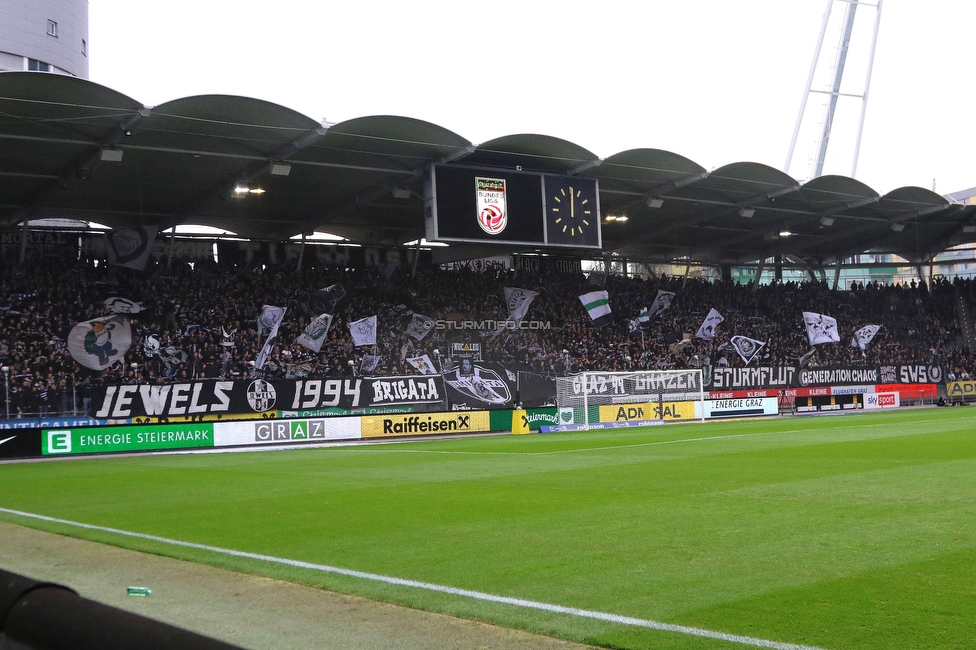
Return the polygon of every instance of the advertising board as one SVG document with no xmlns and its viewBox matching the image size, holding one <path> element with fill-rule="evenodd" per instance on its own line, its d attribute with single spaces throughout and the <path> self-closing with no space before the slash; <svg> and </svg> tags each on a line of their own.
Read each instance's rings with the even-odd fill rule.
<svg viewBox="0 0 976 650">
<path fill-rule="evenodd" d="M 643 403 L 633 404 L 607 405 L 599 406 L 599 422 L 626 422 L 638 420 L 656 420 L 673 421 L 692 420 L 696 418 L 695 402 L 687 401 L 677 402 Z"/>
<path fill-rule="evenodd" d="M 896 408 L 900 407 L 900 397 L 897 392 L 873 393 L 864 394 L 864 404 L 863 408 L 866 410 L 872 410 Z"/>
<path fill-rule="evenodd" d="M 448 413 L 435 413 L 406 415 L 394 414 L 383 416 L 366 416 L 361 419 L 362 438 L 378 438 L 404 436 L 420 436 L 459 433 L 486 432 L 490 430 L 490 417 L 488 411 L 459 411 Z"/>
<path fill-rule="evenodd" d="M 353 440 L 361 438 L 360 417 L 330 417 L 318 419 L 298 419 L 263 421 L 224 422 L 214 424 L 214 447 L 259 445 L 310 444 L 341 440 Z"/>
<path fill-rule="evenodd" d="M 42 429 L 41 448 L 42 455 L 65 455 L 182 449 L 209 447 L 213 446 L 213 424 L 207 423 L 105 427 L 88 427 L 69 429 Z"/>
</svg>

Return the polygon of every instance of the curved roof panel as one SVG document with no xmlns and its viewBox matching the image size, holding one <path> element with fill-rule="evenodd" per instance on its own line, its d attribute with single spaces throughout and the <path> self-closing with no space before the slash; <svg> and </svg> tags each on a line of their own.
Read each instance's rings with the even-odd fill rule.
<svg viewBox="0 0 976 650">
<path fill-rule="evenodd" d="M 976 206 L 953 205 L 922 187 L 902 187 L 883 196 L 854 179 L 827 175 L 802 184 L 775 168 L 752 162 L 736 162 L 711 171 L 676 153 L 655 149 L 631 149 L 602 158 L 571 141 L 539 134 L 511 134 L 475 146 L 464 137 L 430 122 L 381 114 L 325 125 L 279 104 L 245 97 L 210 95 L 182 98 L 152 108 L 90 81 L 66 76 L 4 71 L 0 75 L 0 228 L 47 216 L 91 220 L 110 225 L 157 224 L 162 227 L 190 223 L 220 227 L 250 238 L 280 240 L 318 228 L 364 244 L 395 246 L 425 234 L 424 184 L 430 164 L 450 163 L 589 177 L 599 181 L 602 214 L 628 217 L 603 225 L 604 251 L 643 261 L 686 259 L 708 263 L 739 263 L 778 255 L 820 266 L 868 251 L 896 252 L 912 260 L 926 260 L 951 245 L 976 241 Z M 236 187 L 264 192 L 235 192 Z"/>
</svg>

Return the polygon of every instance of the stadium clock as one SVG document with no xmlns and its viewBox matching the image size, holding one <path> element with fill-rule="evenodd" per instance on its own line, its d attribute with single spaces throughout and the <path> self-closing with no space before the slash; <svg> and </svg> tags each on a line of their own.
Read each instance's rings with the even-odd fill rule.
<svg viewBox="0 0 976 650">
<path fill-rule="evenodd" d="M 596 186 L 596 182 L 590 179 L 566 177 L 545 176 L 546 206 L 547 243 L 558 245 L 599 246 L 599 211 Z"/>
</svg>

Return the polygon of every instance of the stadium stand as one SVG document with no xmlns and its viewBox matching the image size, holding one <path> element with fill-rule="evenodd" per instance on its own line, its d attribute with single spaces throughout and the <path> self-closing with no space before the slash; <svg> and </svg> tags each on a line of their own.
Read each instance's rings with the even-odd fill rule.
<svg viewBox="0 0 976 650">
<path fill-rule="evenodd" d="M 610 275 L 595 286 L 581 273 L 443 270 L 434 267 L 396 270 L 387 275 L 376 269 L 318 268 L 298 274 L 293 267 L 202 264 L 152 265 L 143 272 L 102 264 L 47 259 L 22 266 L 0 261 L 0 358 L 11 417 L 86 413 L 90 389 L 99 384 L 161 383 L 201 378 L 244 378 L 255 374 L 254 363 L 263 343 L 256 320 L 264 304 L 288 308 L 276 344 L 263 373 L 267 376 L 337 377 L 362 373 L 364 354 L 381 357 L 371 375 L 416 374 L 406 358 L 425 355 L 448 369 L 451 341 L 481 341 L 485 360 L 552 377 L 585 370 L 626 370 L 745 365 L 727 341 L 736 334 L 766 342 L 752 365 L 852 366 L 887 363 L 939 363 L 951 379 L 969 379 L 975 364 L 957 322 L 958 304 L 971 304 L 974 284 L 966 280 L 886 286 L 870 283 L 835 292 L 822 282 L 780 283 L 759 286 L 668 277 L 647 280 Z M 67 351 L 66 338 L 74 324 L 110 313 L 104 300 L 120 296 L 142 304 L 145 310 L 132 314 L 133 344 L 123 359 L 99 372 L 80 367 Z M 340 284 L 348 293 L 337 305 L 327 339 L 318 355 L 295 342 L 316 311 L 309 301 L 320 288 Z M 538 292 L 525 317 L 541 328 L 506 330 L 493 337 L 472 323 L 506 320 L 505 286 L 519 287 Z M 841 342 L 810 347 L 803 323 L 803 311 L 829 314 L 838 320 Z M 612 317 L 593 322 L 577 297 L 596 288 L 605 288 L 609 294 Z M 355 347 L 347 323 L 376 314 L 378 322 L 376 347 Z M 637 321 L 640 310 L 652 302 L 659 289 L 675 293 L 672 306 L 645 323 Z M 428 336 L 417 342 L 405 333 L 412 311 L 439 321 Z M 724 317 L 712 342 L 694 337 L 710 308 Z M 864 352 L 850 343 L 854 330 L 868 323 L 882 328 Z M 148 336 L 160 343 L 158 352 L 147 346 Z"/>
</svg>

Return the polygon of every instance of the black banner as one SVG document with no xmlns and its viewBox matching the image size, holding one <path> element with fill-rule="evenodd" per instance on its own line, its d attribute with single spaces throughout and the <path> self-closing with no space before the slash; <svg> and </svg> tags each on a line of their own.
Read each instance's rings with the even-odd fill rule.
<svg viewBox="0 0 976 650">
<path fill-rule="evenodd" d="M 877 366 L 867 366 L 865 367 L 825 367 L 801 369 L 797 372 L 798 387 L 810 386 L 868 385 L 881 383 L 879 371 Z"/>
<path fill-rule="evenodd" d="M 710 372 L 705 370 L 705 384 L 707 390 L 740 390 L 751 389 L 796 387 L 796 368 L 787 366 L 779 367 L 769 367 L 757 366 L 740 368 L 712 367 Z"/>
<path fill-rule="evenodd" d="M 524 408 L 530 408 L 556 405 L 556 384 L 554 378 L 535 373 L 524 372 L 520 371 L 518 375 L 518 396 Z"/>
<path fill-rule="evenodd" d="M 280 380 L 199 381 L 161 385 L 126 385 L 102 387 L 92 398 L 91 415 L 97 418 L 131 418 L 142 417 L 211 419 L 215 416 L 246 415 L 281 410 L 308 410 L 335 407 L 349 410 L 404 405 L 445 405 L 444 379 L 437 375 L 335 379 Z"/>
<path fill-rule="evenodd" d="M 878 383 L 887 384 L 904 383 L 908 384 L 927 383 L 944 384 L 947 378 L 941 366 L 931 365 L 913 364 L 915 365 L 882 365 L 879 369 L 879 379 Z"/>
<path fill-rule="evenodd" d="M 921 364 L 909 365 L 899 365 L 797 368 L 792 366 L 728 368 L 713 367 L 704 371 L 707 390 L 741 390 L 771 388 L 789 388 L 813 386 L 838 386 L 851 385 L 945 383 L 945 374 L 941 366 Z"/>
<path fill-rule="evenodd" d="M 41 429 L 9 429 L 0 431 L 0 459 L 36 458 L 41 457 Z"/>
<path fill-rule="evenodd" d="M 454 410 L 482 410 L 504 408 L 512 408 L 517 388 L 517 375 L 498 364 L 482 363 L 473 363 L 473 370 L 470 374 L 460 365 L 443 375 L 450 408 Z"/>
</svg>

